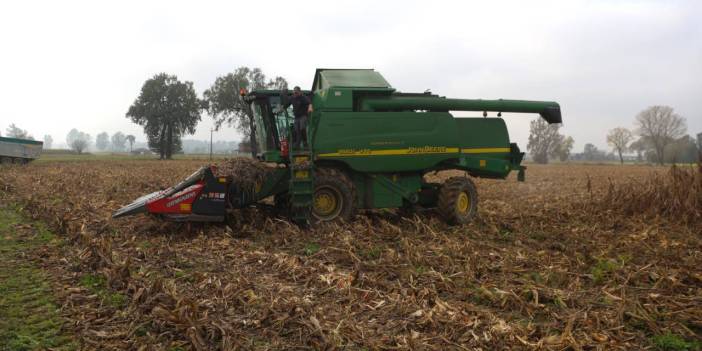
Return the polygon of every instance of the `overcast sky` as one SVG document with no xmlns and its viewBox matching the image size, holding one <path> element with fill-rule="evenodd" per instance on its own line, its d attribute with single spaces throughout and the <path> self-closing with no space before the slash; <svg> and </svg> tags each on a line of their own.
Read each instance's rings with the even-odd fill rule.
<svg viewBox="0 0 702 351">
<path fill-rule="evenodd" d="M 221 1 L 110 1 L 5 1 L 0 6 L 0 130 L 15 122 L 39 139 L 49 133 L 60 144 L 73 126 L 92 135 L 122 131 L 146 140 L 140 128 L 124 116 L 145 80 L 157 73 L 166 72 L 193 83 L 199 95 L 218 77 L 240 66 L 260 66 L 268 76 L 282 75 L 292 84 L 310 88 L 315 67 L 376 68 L 398 91 L 419 92 L 429 89 L 438 94 L 458 98 L 501 98 L 551 100 L 561 103 L 565 134 L 575 137 L 575 151 L 581 151 L 587 141 L 606 149 L 605 132 L 616 126 L 632 127 L 635 114 L 653 104 L 670 105 L 687 120 L 689 134 L 702 133 L 702 2 L 698 1 L 430 1 L 352 1 Z M 531 115 L 506 116 L 512 138 L 525 149 Z M 212 118 L 204 114 L 196 134 L 185 138 L 208 139 Z M 232 140 L 241 137 L 230 127 L 215 133 L 215 140 Z"/>
</svg>

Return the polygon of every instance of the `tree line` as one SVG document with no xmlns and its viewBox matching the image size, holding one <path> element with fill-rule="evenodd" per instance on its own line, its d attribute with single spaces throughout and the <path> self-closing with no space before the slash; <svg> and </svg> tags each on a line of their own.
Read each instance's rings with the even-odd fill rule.
<svg viewBox="0 0 702 351">
<path fill-rule="evenodd" d="M 110 137 L 107 132 L 103 132 L 97 135 L 95 142 L 95 147 L 100 151 L 110 150 L 115 151 L 126 151 L 126 145 L 129 144 L 129 151 L 131 152 L 136 139 L 134 135 L 126 135 L 121 132 L 116 132 Z M 92 142 L 92 138 L 90 134 L 78 130 L 74 128 L 66 135 L 66 144 L 72 150 L 80 154 L 89 148 Z M 31 140 L 36 140 L 28 131 L 19 127 L 13 123 L 6 130 L 6 136 L 8 137 Z M 43 139 L 43 149 L 51 149 L 54 141 L 52 136 L 47 134 Z"/>
<path fill-rule="evenodd" d="M 98 150 L 103 151 L 107 150 L 118 151 L 125 151 L 128 143 L 129 145 L 129 152 L 131 153 L 133 149 L 133 146 L 136 140 L 134 135 L 126 135 L 121 132 L 116 132 L 111 136 L 106 132 L 102 132 L 96 136 L 95 145 Z"/>
<path fill-rule="evenodd" d="M 541 119 L 531 122 L 529 141 L 527 149 L 535 163 L 548 163 L 549 159 L 594 161 L 617 160 L 623 164 L 625 153 L 635 153 L 637 162 L 643 161 L 660 164 L 680 162 L 685 163 L 693 163 L 702 157 L 702 133 L 698 134 L 696 139 L 687 133 L 687 127 L 685 118 L 676 113 L 672 107 L 668 106 L 655 105 L 648 108 L 636 115 L 634 122 L 635 128 L 631 130 L 624 127 L 617 127 L 609 130 L 606 139 L 607 143 L 612 149 L 612 154 L 597 149 L 593 143 L 586 143 L 582 153 L 571 155 L 574 140 L 559 133 L 560 124 L 550 125 Z"/>
<path fill-rule="evenodd" d="M 96 135 L 94 142 L 91 135 L 74 128 L 66 135 L 66 144 L 68 148 L 77 153 L 82 153 L 89 149 L 93 148 L 98 151 L 129 152 L 143 152 L 146 145 L 142 142 L 137 143 L 134 135 L 126 135 L 121 132 L 117 132 L 111 135 L 106 132 L 102 132 Z M 209 140 L 196 140 L 182 139 L 182 149 L 178 149 L 173 152 L 178 153 L 182 152 L 186 153 L 205 154 L 210 152 L 210 146 L 214 154 L 231 154 L 241 147 L 241 143 L 236 141 L 215 141 L 211 144 Z M 13 124 L 5 130 L 5 136 L 15 138 L 32 140 L 36 140 L 29 132 Z M 48 134 L 44 136 L 44 149 L 51 149 L 53 146 L 53 137 Z"/>
<path fill-rule="evenodd" d="M 245 139 L 249 139 L 253 128 L 249 117 L 252 113 L 247 105 L 241 99 L 239 93 L 241 89 L 251 90 L 262 89 L 287 89 L 287 81 L 280 76 L 269 80 L 259 68 L 238 67 L 235 71 L 217 78 L 210 88 L 203 92 L 203 97 L 199 99 L 191 81 L 181 82 L 176 75 L 160 73 L 145 81 L 138 96 L 126 113 L 127 118 L 142 126 L 147 137 L 149 148 L 158 153 L 161 159 L 171 159 L 173 154 L 182 148 L 182 136 L 194 133 L 203 112 L 207 112 L 214 120 L 217 130 L 225 123 L 236 128 L 244 135 Z"/>
<path fill-rule="evenodd" d="M 251 138 L 252 124 L 250 107 L 241 100 L 239 93 L 242 88 L 248 91 L 259 89 L 287 89 L 288 83 L 283 77 L 267 78 L 260 68 L 239 67 L 235 71 L 216 78 L 212 85 L 203 92 L 202 98 L 198 97 L 190 81 L 181 82 L 175 75 L 160 73 L 145 81 L 138 96 L 126 113 L 126 117 L 144 128 L 149 148 L 163 159 L 170 159 L 174 153 L 182 152 L 182 135 L 193 134 L 203 112 L 207 112 L 213 118 L 217 131 L 224 123 L 234 127 L 244 135 L 243 144 L 247 144 Z M 675 162 L 695 162 L 702 151 L 702 133 L 698 134 L 696 139 L 687 134 L 686 119 L 673 111 L 673 107 L 656 105 L 648 108 L 636 115 L 633 130 L 622 127 L 611 129 L 606 136 L 607 144 L 612 148 L 613 154 L 600 150 L 592 143 L 587 143 L 582 153 L 572 154 L 574 139 L 560 133 L 561 124 L 547 124 L 542 118 L 531 122 L 527 149 L 535 163 L 548 163 L 550 159 L 600 161 L 618 159 L 622 164 L 626 153 L 635 153 L 638 162 L 644 161 L 661 164 Z M 135 137 L 118 132 L 112 135 L 102 132 L 96 136 L 95 147 L 99 150 L 125 151 L 127 142 L 132 150 Z M 74 129 L 67 134 L 66 141 L 69 147 L 80 154 L 93 142 L 91 135 Z M 17 138 L 34 139 L 28 132 L 12 124 L 6 131 L 8 136 Z M 49 135 L 44 135 L 44 148 L 51 148 L 54 139 Z"/>
</svg>

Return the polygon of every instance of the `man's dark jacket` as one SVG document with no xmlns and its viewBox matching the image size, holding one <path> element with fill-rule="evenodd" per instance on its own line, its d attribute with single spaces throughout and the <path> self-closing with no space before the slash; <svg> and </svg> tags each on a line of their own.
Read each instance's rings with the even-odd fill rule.
<svg viewBox="0 0 702 351">
<path fill-rule="evenodd" d="M 308 110 L 309 106 L 311 103 L 309 97 L 303 95 L 297 96 L 293 95 L 289 101 L 289 105 L 293 105 L 293 113 L 295 118 L 299 118 L 303 116 L 308 116 Z"/>
</svg>

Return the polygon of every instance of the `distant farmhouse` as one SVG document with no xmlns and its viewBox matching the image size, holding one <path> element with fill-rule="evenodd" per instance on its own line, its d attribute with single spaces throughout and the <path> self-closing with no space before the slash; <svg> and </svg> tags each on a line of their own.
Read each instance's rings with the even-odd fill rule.
<svg viewBox="0 0 702 351">
<path fill-rule="evenodd" d="M 154 155 L 154 152 L 147 148 L 138 148 L 131 151 L 132 156 L 133 155 Z"/>
</svg>

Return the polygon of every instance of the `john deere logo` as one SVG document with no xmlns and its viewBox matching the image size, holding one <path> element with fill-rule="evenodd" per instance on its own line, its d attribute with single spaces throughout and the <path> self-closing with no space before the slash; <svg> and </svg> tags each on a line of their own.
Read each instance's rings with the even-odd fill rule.
<svg viewBox="0 0 702 351">
<path fill-rule="evenodd" d="M 408 149 L 408 153 L 411 154 L 415 154 L 436 153 L 446 153 L 448 149 L 444 146 L 423 146 L 421 147 L 409 147 Z"/>
</svg>

